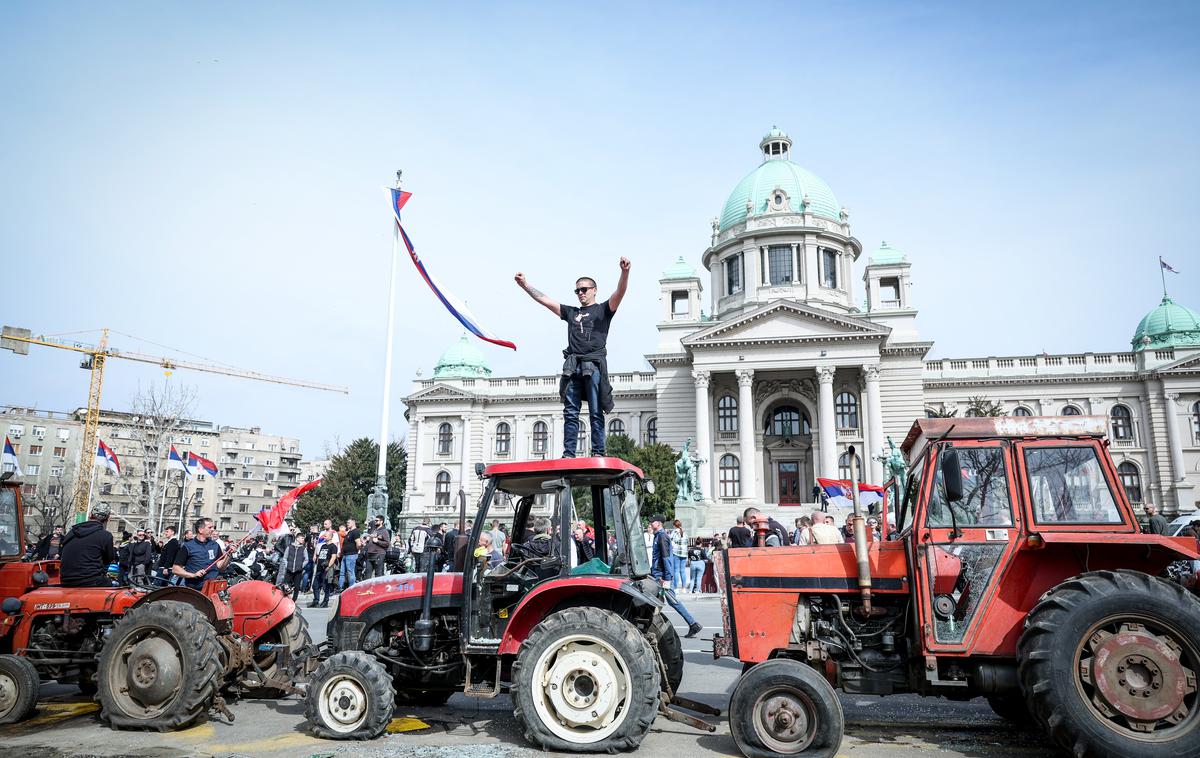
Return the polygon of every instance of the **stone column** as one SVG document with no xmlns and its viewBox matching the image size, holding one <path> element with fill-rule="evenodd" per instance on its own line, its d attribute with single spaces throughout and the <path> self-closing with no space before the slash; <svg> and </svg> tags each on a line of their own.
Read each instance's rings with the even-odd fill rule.
<svg viewBox="0 0 1200 758">
<path fill-rule="evenodd" d="M 835 368 L 831 366 L 817 366 L 816 371 L 819 384 L 818 424 L 820 443 L 820 468 L 816 476 L 824 478 L 837 478 L 837 452 L 833 387 Z"/>
<path fill-rule="evenodd" d="M 529 446 L 527 434 L 526 416 L 519 415 L 514 417 L 512 444 L 512 455 L 514 460 L 525 460 L 529 458 L 528 450 Z"/>
<path fill-rule="evenodd" d="M 409 492 L 416 492 L 420 489 L 422 469 L 422 458 L 423 452 L 422 437 L 424 433 L 424 416 L 417 415 L 414 420 L 408 461 L 407 488 Z"/>
<path fill-rule="evenodd" d="M 1163 399 L 1171 467 L 1171 483 L 1179 482 L 1185 478 L 1186 473 L 1181 440 L 1179 434 L 1179 425 L 1176 410 L 1176 402 L 1178 398 L 1178 393 L 1168 392 L 1164 386 L 1162 395 Z M 1148 444 L 1152 444 L 1148 439 Z"/>
<path fill-rule="evenodd" d="M 881 460 L 876 460 L 874 456 L 880 452 L 884 443 L 880 389 L 879 382 L 879 365 L 871 364 L 863 367 L 866 389 L 867 406 L 869 410 L 869 440 L 872 447 L 868 447 L 863 461 L 870 473 L 872 484 L 882 485 L 883 471 Z"/>
<path fill-rule="evenodd" d="M 864 365 L 859 376 L 858 386 L 859 390 L 858 394 L 859 428 L 862 439 L 861 449 L 859 453 L 863 466 L 861 474 L 862 480 L 871 483 L 880 484 L 872 475 L 871 462 L 868 458 L 876 443 L 872 435 L 871 416 L 871 411 L 867 396 L 866 367 Z"/>
<path fill-rule="evenodd" d="M 699 478 L 705 499 L 711 499 L 715 496 L 712 488 L 711 463 L 713 452 L 710 428 L 710 413 L 709 388 L 711 376 L 710 372 L 696 370 L 692 372 L 695 383 L 696 428 L 695 451 L 701 459 L 698 470 Z"/>
<path fill-rule="evenodd" d="M 627 433 L 629 437 L 635 445 L 641 445 L 642 441 L 641 437 L 642 433 L 642 414 L 639 410 L 631 413 L 630 418 L 630 424 Z"/>
<path fill-rule="evenodd" d="M 736 374 L 739 389 L 738 400 L 738 419 L 741 498 L 750 501 L 756 501 L 760 498 L 757 486 L 758 465 L 756 459 L 755 430 L 752 386 L 754 373 L 753 369 L 737 369 Z"/>
<path fill-rule="evenodd" d="M 792 280 L 793 284 L 801 282 L 802 274 L 802 269 L 799 267 L 803 264 L 798 254 L 798 244 L 793 242 L 790 246 L 791 248 L 792 263 L 793 267 Z"/>
<path fill-rule="evenodd" d="M 472 474 L 470 449 L 471 441 L 470 428 L 471 418 L 469 414 L 462 414 L 461 418 L 463 423 L 460 479 L 459 486 L 465 491 L 469 490 L 467 486 L 471 479 Z M 452 505 L 456 503 L 457 491 L 452 482 L 451 501 Z"/>
</svg>

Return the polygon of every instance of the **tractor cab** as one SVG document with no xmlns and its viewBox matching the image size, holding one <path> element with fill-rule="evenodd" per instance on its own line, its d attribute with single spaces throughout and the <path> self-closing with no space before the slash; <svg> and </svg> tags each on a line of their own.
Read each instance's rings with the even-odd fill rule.
<svg viewBox="0 0 1200 758">
<path fill-rule="evenodd" d="M 24 551 L 22 542 L 24 533 L 22 526 L 22 517 L 20 505 L 19 484 L 9 477 L 0 483 L 0 562 L 11 562 L 20 560 Z"/>
<path fill-rule="evenodd" d="M 617 579 L 643 579 L 651 573 L 639 517 L 641 490 L 652 486 L 637 467 L 615 458 L 583 458 L 484 466 L 482 474 L 487 483 L 464 556 L 465 587 L 463 615 L 467 646 L 495 644 L 503 637 L 514 609 L 540 585 L 558 580 L 599 576 Z M 493 520 L 504 524 L 509 538 L 507 555 L 498 564 L 487 550 L 476 550 Z"/>
</svg>

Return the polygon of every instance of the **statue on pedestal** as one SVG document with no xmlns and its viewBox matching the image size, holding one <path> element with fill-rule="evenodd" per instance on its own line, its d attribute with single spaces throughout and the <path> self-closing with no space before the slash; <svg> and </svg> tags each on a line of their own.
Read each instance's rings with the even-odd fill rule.
<svg viewBox="0 0 1200 758">
<path fill-rule="evenodd" d="M 885 464 L 885 477 L 893 480 L 892 504 L 890 508 L 894 510 L 899 507 L 900 500 L 906 488 L 907 470 L 907 464 L 900 450 L 895 445 L 889 435 L 887 442 L 889 453 L 878 458 Z"/>
<path fill-rule="evenodd" d="M 698 458 L 694 461 L 690 452 L 690 447 L 693 439 L 688 438 L 681 451 L 675 465 L 677 494 L 676 503 L 697 502 L 703 500 L 698 474 Z"/>
</svg>

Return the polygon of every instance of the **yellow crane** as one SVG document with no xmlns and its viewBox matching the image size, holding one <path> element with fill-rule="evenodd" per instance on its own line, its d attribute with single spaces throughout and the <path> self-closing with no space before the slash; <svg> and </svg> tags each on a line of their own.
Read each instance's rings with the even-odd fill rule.
<svg viewBox="0 0 1200 758">
<path fill-rule="evenodd" d="M 134 361 L 158 366 L 168 371 L 185 369 L 234 377 L 348 394 L 348 388 L 269 375 L 258 372 L 119 350 L 108 346 L 109 328 L 102 329 L 99 344 L 93 345 L 41 335 L 33 335 L 29 329 L 4 326 L 0 335 L 0 347 L 21 355 L 28 355 L 30 345 L 35 345 L 78 352 L 87 356 L 80 367 L 90 371 L 90 379 L 81 455 L 74 498 L 76 513 L 85 516 L 96 451 L 104 368 L 107 359 L 114 358 Z"/>
</svg>

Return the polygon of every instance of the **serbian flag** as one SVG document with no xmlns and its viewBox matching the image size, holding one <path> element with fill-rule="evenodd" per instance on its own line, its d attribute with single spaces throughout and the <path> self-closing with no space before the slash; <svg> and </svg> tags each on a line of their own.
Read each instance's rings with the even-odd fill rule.
<svg viewBox="0 0 1200 758">
<path fill-rule="evenodd" d="M 183 472 L 186 476 L 190 476 L 190 472 L 188 471 L 184 462 L 173 444 L 171 445 L 166 466 L 167 470 L 178 470 Z"/>
<path fill-rule="evenodd" d="M 277 536 L 289 532 L 286 520 L 295 503 L 301 495 L 315 488 L 321 483 L 321 479 L 316 479 L 300 486 L 283 495 L 272 509 L 265 509 L 254 515 L 257 522 L 254 531 L 264 531 L 273 536 Z"/>
<path fill-rule="evenodd" d="M 216 464 L 210 460 L 189 451 L 187 458 L 186 469 L 189 474 L 193 475 L 200 474 L 215 477 L 219 474 Z"/>
<path fill-rule="evenodd" d="M 480 325 L 478 320 L 465 304 L 442 287 L 427 269 L 416 253 L 412 243 L 401 224 L 401 210 L 412 194 L 393 187 L 390 191 L 392 208 L 399 233 L 403 240 L 411 259 L 422 277 L 447 310 L 467 329 L 473 334 L 486 342 L 516 350 L 514 342 L 501 339 Z"/>
<path fill-rule="evenodd" d="M 885 488 L 863 483 L 859 483 L 860 505 L 870 512 L 874 512 L 884 500 L 885 492 Z"/>
<path fill-rule="evenodd" d="M 5 465 L 11 465 L 16 476 L 21 476 L 22 474 L 14 447 L 6 435 L 3 450 L 2 463 Z"/>
<path fill-rule="evenodd" d="M 837 480 L 817 478 L 817 482 L 829 499 L 830 503 L 843 508 L 852 507 L 852 497 L 849 482 L 844 480 Z"/>
<path fill-rule="evenodd" d="M 95 457 L 97 464 L 102 465 L 111 471 L 119 475 L 120 473 L 120 466 L 119 461 L 114 451 L 101 440 L 98 439 L 98 445 Z"/>
</svg>

